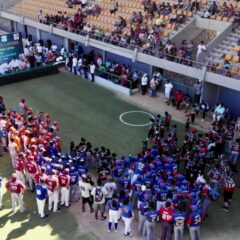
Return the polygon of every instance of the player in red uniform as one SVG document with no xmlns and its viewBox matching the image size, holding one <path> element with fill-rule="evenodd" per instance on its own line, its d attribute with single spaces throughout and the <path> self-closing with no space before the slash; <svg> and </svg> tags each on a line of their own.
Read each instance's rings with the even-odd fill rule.
<svg viewBox="0 0 240 240">
<path fill-rule="evenodd" d="M 47 186 L 48 190 L 49 202 L 48 207 L 49 205 L 49 211 L 51 211 L 52 210 L 52 206 L 53 204 L 53 212 L 57 212 L 59 210 L 58 207 L 59 194 L 58 190 L 59 182 L 58 184 L 58 179 L 54 173 L 53 170 L 47 178 L 45 182 Z"/>
<path fill-rule="evenodd" d="M 22 181 L 18 180 L 17 181 L 17 177 L 15 173 L 13 173 L 11 179 L 10 178 L 6 184 L 6 188 L 11 194 L 12 206 L 13 212 L 16 212 L 15 208 L 16 208 L 17 203 L 19 204 L 20 208 L 20 212 L 24 212 L 25 211 L 23 198 L 23 194 L 25 190 L 25 186 Z"/>
<path fill-rule="evenodd" d="M 25 186 L 26 182 L 26 178 L 24 170 L 25 170 L 24 154 L 23 153 L 19 153 L 19 154 L 16 160 L 16 170 L 15 168 L 16 172 L 17 178 L 24 183 Z"/>
<path fill-rule="evenodd" d="M 27 156 L 27 162 L 25 163 L 25 167 L 27 172 L 28 182 L 29 180 L 30 189 L 33 193 L 34 190 L 34 182 L 35 184 L 34 180 L 35 174 L 38 173 L 38 166 L 36 162 L 35 163 L 34 158 L 33 156 L 29 156 L 28 158 Z"/>
<path fill-rule="evenodd" d="M 70 188 L 70 182 L 69 169 L 65 169 L 63 172 L 63 174 L 60 174 L 58 177 L 59 184 L 61 195 L 61 203 L 62 207 L 64 205 L 67 207 L 69 207 Z"/>
</svg>

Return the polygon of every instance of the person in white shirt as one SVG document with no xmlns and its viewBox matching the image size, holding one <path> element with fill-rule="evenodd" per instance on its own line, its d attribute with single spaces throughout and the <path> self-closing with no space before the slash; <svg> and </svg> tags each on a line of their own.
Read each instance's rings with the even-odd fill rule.
<svg viewBox="0 0 240 240">
<path fill-rule="evenodd" d="M 207 10 L 205 10 L 201 17 L 204 18 L 208 19 L 211 15 L 209 11 Z"/>
<path fill-rule="evenodd" d="M 105 207 L 105 199 L 108 193 L 108 191 L 101 185 L 101 181 L 99 178 L 97 181 L 97 186 L 92 189 L 91 195 L 92 195 L 94 200 L 94 204 L 95 220 L 99 219 L 98 218 L 98 213 L 100 210 L 101 220 L 103 220 L 107 217 L 104 217 Z"/>
<path fill-rule="evenodd" d="M 43 54 L 43 45 L 42 47 L 39 43 L 36 47 L 37 53 L 41 55 Z"/>
<path fill-rule="evenodd" d="M 148 79 L 148 77 L 146 73 L 142 76 L 141 81 L 142 96 L 143 95 L 145 95 L 147 91 Z"/>
<path fill-rule="evenodd" d="M 82 57 L 81 56 L 78 61 L 78 69 L 77 70 L 81 76 L 82 67 L 83 61 Z"/>
<path fill-rule="evenodd" d="M 72 70 L 74 73 L 75 76 L 77 73 L 77 68 L 78 60 L 76 56 L 74 56 L 72 60 Z"/>
<path fill-rule="evenodd" d="M 165 84 L 165 95 L 166 103 L 169 104 L 170 96 L 173 86 L 171 82 L 168 80 L 167 81 Z"/>
<path fill-rule="evenodd" d="M 13 70 L 15 71 L 19 69 L 19 61 L 18 58 L 17 60 L 15 56 L 11 61 L 10 64 Z"/>
<path fill-rule="evenodd" d="M 92 202 L 90 198 L 90 192 L 91 192 L 93 188 L 89 182 L 87 181 L 87 177 L 84 173 L 82 176 L 82 180 L 79 181 L 79 185 L 81 193 L 82 199 L 82 211 L 85 212 L 85 204 L 88 203 L 90 208 L 90 212 L 91 212 L 95 211 L 93 209 Z"/>
<path fill-rule="evenodd" d="M 206 44 L 205 46 L 204 41 L 201 41 L 199 45 L 198 44 L 197 53 L 197 59 L 199 55 L 199 54 L 207 50 L 206 48 Z"/>
<path fill-rule="evenodd" d="M 220 103 L 215 109 L 213 115 L 213 121 L 219 121 L 223 118 L 224 118 L 225 111 L 225 107 L 224 107 L 223 103 Z"/>
<path fill-rule="evenodd" d="M 56 44 L 54 42 L 51 47 L 52 52 L 55 53 L 56 52 L 58 48 Z"/>
<path fill-rule="evenodd" d="M 95 78 L 95 71 L 96 67 L 94 63 L 92 62 L 91 61 L 90 67 L 91 81 L 92 82 L 94 82 Z"/>
</svg>

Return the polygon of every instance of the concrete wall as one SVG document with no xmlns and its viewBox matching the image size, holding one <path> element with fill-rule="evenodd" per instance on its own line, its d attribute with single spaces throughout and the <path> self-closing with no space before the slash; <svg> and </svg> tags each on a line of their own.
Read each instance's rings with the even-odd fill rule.
<svg viewBox="0 0 240 240">
<path fill-rule="evenodd" d="M 240 115 L 240 103 L 239 105 L 240 99 L 240 95 L 238 91 L 236 91 L 229 89 L 221 87 L 219 93 L 219 102 L 223 102 L 226 107 L 230 109 L 230 111 L 235 117 Z"/>
</svg>

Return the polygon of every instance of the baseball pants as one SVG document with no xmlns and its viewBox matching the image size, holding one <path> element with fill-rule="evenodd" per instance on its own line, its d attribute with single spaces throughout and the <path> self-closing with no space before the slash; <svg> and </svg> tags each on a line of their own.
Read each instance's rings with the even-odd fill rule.
<svg viewBox="0 0 240 240">
<path fill-rule="evenodd" d="M 11 193 L 11 197 L 12 205 L 13 212 L 15 212 L 15 209 L 18 204 L 20 207 L 20 212 L 24 212 L 25 208 L 24 209 L 23 194 L 21 193 Z"/>
<path fill-rule="evenodd" d="M 155 240 L 156 238 L 156 234 L 155 225 L 157 224 L 147 221 L 146 219 L 146 226 L 147 240 Z"/>
<path fill-rule="evenodd" d="M 109 213 L 109 222 L 112 223 L 118 223 L 119 216 L 119 212 L 114 210 L 111 210 L 110 208 Z"/>
<path fill-rule="evenodd" d="M 146 219 L 144 215 L 143 215 L 139 212 L 138 227 L 138 233 L 141 235 L 145 236 L 146 232 L 146 223 L 145 225 Z"/>
<path fill-rule="evenodd" d="M 30 190 L 34 190 L 34 174 L 28 173 L 27 171 L 27 176 L 29 184 Z"/>
<path fill-rule="evenodd" d="M 211 202 L 209 199 L 205 198 L 202 204 L 202 213 L 204 218 L 206 215 L 207 215 L 209 206 L 210 206 Z"/>
<path fill-rule="evenodd" d="M 70 185 L 70 201 L 73 201 L 75 199 L 77 202 L 77 198 L 78 200 L 80 194 L 80 190 L 78 184 L 73 184 L 75 185 Z"/>
<path fill-rule="evenodd" d="M 26 185 L 26 179 L 24 173 L 21 171 L 16 170 L 16 174 L 18 179 L 23 182 L 24 185 Z"/>
<path fill-rule="evenodd" d="M 174 240 L 183 240 L 184 226 L 174 226 Z"/>
<path fill-rule="evenodd" d="M 45 215 L 44 211 L 46 199 L 41 200 L 37 199 L 36 198 L 37 204 L 38 212 L 41 218 L 42 216 L 42 219 Z"/>
<path fill-rule="evenodd" d="M 130 218 L 122 217 L 122 219 L 125 225 L 124 234 L 126 235 L 131 232 L 131 226 L 132 218 Z"/>
<path fill-rule="evenodd" d="M 189 227 L 190 237 L 191 235 L 191 240 L 200 240 L 200 227 L 198 226 L 199 227 L 195 227 L 191 226 L 193 227 Z"/>
<path fill-rule="evenodd" d="M 172 224 L 167 222 L 163 222 L 162 225 L 162 233 L 161 240 L 172 240 L 172 226 L 173 228 Z"/>
<path fill-rule="evenodd" d="M 58 190 L 54 190 L 53 192 L 49 190 L 48 191 L 49 200 L 48 205 L 49 211 L 51 211 L 52 207 L 53 204 L 53 212 L 56 212 L 58 208 Z"/>
<path fill-rule="evenodd" d="M 67 207 L 69 206 L 69 202 L 70 192 L 69 188 L 65 187 L 62 187 L 60 191 L 61 193 L 61 205 L 65 205 Z"/>
<path fill-rule="evenodd" d="M 132 204 L 135 209 L 137 207 L 138 197 L 138 192 L 137 191 L 133 191 L 132 198 Z"/>
<path fill-rule="evenodd" d="M 11 159 L 12 161 L 12 165 L 15 170 L 16 167 L 16 160 L 17 154 L 14 154 L 10 152 Z"/>
</svg>

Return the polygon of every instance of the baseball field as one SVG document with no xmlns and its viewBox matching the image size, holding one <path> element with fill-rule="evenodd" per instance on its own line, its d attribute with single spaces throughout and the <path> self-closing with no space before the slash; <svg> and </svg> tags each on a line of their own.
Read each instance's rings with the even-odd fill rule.
<svg viewBox="0 0 240 240">
<path fill-rule="evenodd" d="M 142 141 L 147 135 L 148 126 L 137 127 L 128 125 L 143 125 L 149 122 L 149 114 L 156 115 L 147 109 L 141 108 L 124 100 L 124 96 L 120 95 L 68 73 L 61 72 L 55 75 L 0 87 L 0 96 L 3 96 L 7 108 L 18 109 L 18 103 L 20 98 L 24 96 L 28 105 L 35 111 L 42 111 L 50 114 L 52 120 L 57 120 L 60 127 L 60 134 L 63 150 L 68 151 L 70 141 L 78 142 L 81 137 L 85 137 L 95 147 L 105 146 L 120 156 L 123 155 L 134 154 L 140 150 Z M 4 189 L 3 200 L 4 207 L 0 212 L 0 240 L 19 239 L 28 240 L 46 240 L 65 239 L 69 240 L 78 239 L 82 240 L 89 239 L 93 240 L 100 239 L 123 239 L 123 226 L 120 225 L 119 234 L 107 233 L 107 222 L 93 222 L 93 216 L 89 214 L 83 215 L 80 209 L 80 203 L 74 203 L 70 209 L 63 209 L 57 213 L 51 213 L 47 219 L 40 219 L 37 213 L 37 208 L 34 193 L 26 192 L 25 197 L 27 212 L 22 214 L 18 212 L 14 214 L 11 210 L 11 203 L 10 196 Z M 236 240 L 240 239 L 240 230 L 239 225 L 240 219 L 239 208 L 240 193 L 236 191 L 231 209 L 228 213 L 224 212 L 220 209 L 222 202 L 222 197 L 210 207 L 210 213 L 208 218 L 204 222 L 201 231 L 203 240 Z M 12 166 L 7 153 L 0 160 L 0 174 L 5 180 L 12 174 Z M 178 123 L 178 134 L 182 140 L 184 133 L 184 126 Z M 130 239 L 138 239 L 134 231 Z M 184 239 L 189 240 L 189 235 L 187 232 Z M 126 124 L 122 123 L 119 118 L 122 113 L 122 119 Z"/>
</svg>

